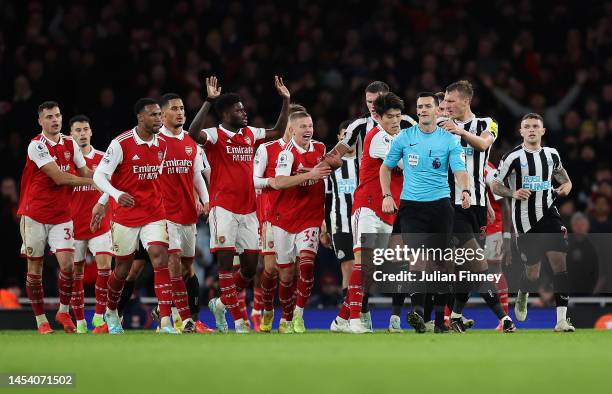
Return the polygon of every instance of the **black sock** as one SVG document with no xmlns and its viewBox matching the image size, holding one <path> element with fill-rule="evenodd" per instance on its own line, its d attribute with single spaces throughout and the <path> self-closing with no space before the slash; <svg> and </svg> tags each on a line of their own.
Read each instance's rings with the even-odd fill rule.
<svg viewBox="0 0 612 394">
<path fill-rule="evenodd" d="M 343 288 L 342 290 L 342 294 L 343 300 L 345 300 L 347 295 L 348 290 L 347 288 Z"/>
<path fill-rule="evenodd" d="M 423 317 L 425 321 L 427 321 L 431 320 L 431 313 L 434 307 L 434 299 L 437 294 L 426 293 L 425 297 L 424 310 L 424 315 Z"/>
<path fill-rule="evenodd" d="M 424 308 L 425 298 L 426 293 L 413 293 L 409 296 L 411 297 L 412 310 L 417 313 L 421 316 L 423 316 L 424 312 Z"/>
<path fill-rule="evenodd" d="M 454 304 L 452 310 L 453 313 L 462 314 L 465 305 L 469 299 L 469 293 L 456 293 L 454 297 Z"/>
<path fill-rule="evenodd" d="M 362 302 L 361 313 L 368 313 L 369 311 L 369 294 L 368 292 L 364 292 Z"/>
<path fill-rule="evenodd" d="M 452 311 L 454 306 L 455 298 L 455 297 L 454 293 L 447 293 L 446 296 L 446 305 L 448 308 L 448 309 Z"/>
<path fill-rule="evenodd" d="M 401 315 L 401 311 L 405 300 L 406 294 L 402 293 L 397 293 L 399 294 L 393 294 L 392 297 L 392 315 L 396 315 L 399 316 Z"/>
<path fill-rule="evenodd" d="M 569 281 L 568 274 L 565 270 L 564 272 L 554 273 L 553 278 L 553 285 L 555 296 L 556 307 L 567 307 L 569 299 Z"/>
<path fill-rule="evenodd" d="M 499 320 L 506 316 L 506 315 L 500 302 L 497 294 L 494 290 L 490 290 L 485 292 L 480 293 L 481 296 L 485 301 L 488 307 L 492 310 Z"/>
<path fill-rule="evenodd" d="M 199 285 L 199 281 L 196 275 L 194 274 L 185 281 L 187 292 L 189 309 L 193 320 L 195 321 L 199 320 L 200 305 L 199 300 L 199 292 L 200 290 Z"/>
<path fill-rule="evenodd" d="M 444 326 L 444 310 L 446 306 L 447 294 L 435 294 L 433 297 L 433 308 L 435 312 L 435 325 L 439 327 Z M 429 316 L 426 318 L 428 319 L 431 317 Z"/>
<path fill-rule="evenodd" d="M 124 309 L 129 300 L 130 300 L 134 290 L 135 285 L 135 281 L 130 281 L 126 280 L 118 303 L 117 306 L 118 315 L 123 316 Z"/>
</svg>

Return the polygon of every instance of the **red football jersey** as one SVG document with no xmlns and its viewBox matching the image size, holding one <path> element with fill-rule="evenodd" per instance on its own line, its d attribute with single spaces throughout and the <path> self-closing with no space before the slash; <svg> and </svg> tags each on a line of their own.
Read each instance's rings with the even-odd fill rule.
<svg viewBox="0 0 612 394">
<path fill-rule="evenodd" d="M 255 166 L 254 170 L 255 174 L 261 178 L 274 178 L 276 170 L 278 155 L 286 147 L 286 142 L 282 138 L 263 144 L 258 150 L 255 159 Z M 269 220 L 271 212 L 271 207 L 274 206 L 279 195 L 281 192 L 270 187 L 261 189 L 258 205 L 258 219 L 262 223 Z"/>
<path fill-rule="evenodd" d="M 304 184 L 279 191 L 279 195 L 274 203 L 270 205 L 270 222 L 274 225 L 281 228 L 290 233 L 297 233 L 311 227 L 319 227 L 323 222 L 325 211 L 325 188 L 323 180 L 309 181 Z M 325 154 L 325 145 L 317 141 L 312 141 L 308 150 L 301 149 L 292 139 L 277 156 L 275 175 L 296 175 L 300 169 L 307 169 L 315 167 L 323 158 Z"/>
<path fill-rule="evenodd" d="M 163 136 L 155 135 L 152 141 L 146 142 L 141 139 L 134 128 L 121 134 L 112 141 L 97 169 L 103 173 L 111 176 L 110 182 L 116 189 L 129 194 L 135 199 L 135 206 L 131 208 L 122 207 L 118 204 L 113 204 L 113 221 L 128 227 L 137 227 L 166 218 L 163 202 L 160 174 L 164 159 L 166 148 L 166 141 Z"/>
<path fill-rule="evenodd" d="M 77 186 L 73 187 L 72 199 L 70 206 L 74 229 L 74 238 L 78 240 L 87 240 L 105 233 L 110 230 L 110 221 L 112 213 L 110 205 L 104 219 L 100 222 L 100 227 L 97 231 L 92 233 L 90 229 L 91 213 L 102 193 L 94 188 L 93 184 L 87 186 Z M 103 152 L 93 149 L 88 154 L 84 156 L 87 167 L 95 171 L 104 154 Z"/>
<path fill-rule="evenodd" d="M 210 207 L 219 206 L 231 212 L 238 214 L 248 214 L 256 211 L 255 192 L 253 182 L 253 167 L 254 149 L 256 141 L 265 138 L 265 129 L 249 127 L 245 127 L 234 133 L 221 126 L 204 130 L 208 137 L 204 148 L 211 168 L 210 181 Z"/>
<path fill-rule="evenodd" d="M 68 185 L 59 186 L 39 168 L 46 164 L 55 161 L 61 171 L 76 174 L 76 167 L 80 168 L 84 166 L 85 162 L 79 149 L 71 137 L 61 135 L 58 143 L 52 142 L 41 133 L 32 139 L 28 147 L 28 153 L 21 181 L 20 200 L 18 214 L 27 216 L 40 223 L 47 224 L 60 224 L 71 220 L 70 204 L 72 192 L 72 187 Z"/>
<path fill-rule="evenodd" d="M 492 193 L 489 187 L 487 187 L 487 193 L 489 198 L 489 202 L 495 213 L 495 220 L 492 224 L 487 221 L 486 230 L 486 234 L 493 234 L 502 231 L 502 212 L 500 204 L 499 205 L 498 200 L 502 199 L 503 197 L 495 195 Z M 485 175 L 486 185 L 493 181 L 493 178 L 497 169 L 491 162 L 487 162 L 487 164 L 484 171 Z"/>
<path fill-rule="evenodd" d="M 387 214 L 382 211 L 382 191 L 380 183 L 380 167 L 384 161 L 384 157 L 393 138 L 378 126 L 374 126 L 367 134 L 364 140 L 361 163 L 359 171 L 359 184 L 354 193 L 354 200 L 352 210 L 352 214 L 359 208 L 366 207 L 374 211 L 378 217 L 388 224 L 393 225 L 397 214 Z M 401 171 L 396 168 L 392 171 L 391 180 L 391 194 L 397 206 L 399 207 L 400 201 L 400 196 L 403 184 L 403 175 Z M 380 157 L 373 157 L 371 154 L 371 147 L 378 152 Z"/>
<path fill-rule="evenodd" d="M 194 176 L 203 170 L 203 164 L 198 158 L 198 146 L 192 138 L 184 130 L 177 136 L 173 135 L 171 131 L 162 126 L 162 133 L 167 145 L 164 164 L 161 176 L 161 180 L 166 218 L 172 222 L 185 225 L 197 223 L 197 213 L 195 205 Z"/>
</svg>

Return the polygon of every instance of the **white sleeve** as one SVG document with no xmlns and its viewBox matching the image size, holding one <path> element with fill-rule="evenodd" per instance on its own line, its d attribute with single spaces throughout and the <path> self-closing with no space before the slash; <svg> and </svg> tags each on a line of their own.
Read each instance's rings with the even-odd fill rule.
<svg viewBox="0 0 612 394">
<path fill-rule="evenodd" d="M 31 141 L 28 147 L 28 156 L 37 166 L 39 168 L 49 163 L 54 161 L 44 142 L 40 141 Z"/>
<path fill-rule="evenodd" d="M 198 195 L 201 202 L 205 203 L 209 202 L 209 196 L 208 191 L 201 172 L 197 171 L 194 175 L 194 187 Z"/>
<path fill-rule="evenodd" d="M 254 162 L 254 168 L 253 177 L 254 185 L 256 189 L 262 189 L 269 186 L 269 182 L 268 178 L 263 178 L 264 173 L 268 163 L 267 152 L 265 145 L 260 145 L 257 150 L 255 155 Z"/>
<path fill-rule="evenodd" d="M 291 176 L 291 169 L 294 161 L 294 157 L 291 151 L 284 150 L 279 153 L 279 155 L 277 160 L 277 164 L 275 170 L 275 176 Z"/>
<path fill-rule="evenodd" d="M 97 188 L 101 190 L 102 192 L 107 193 L 111 196 L 118 202 L 119 198 L 123 192 L 113 187 L 109 180 L 110 175 L 100 171 L 100 167 L 97 167 L 95 171 L 93 176 L 93 180 Z M 102 198 L 98 200 L 99 202 Z"/>
<path fill-rule="evenodd" d="M 210 181 L 211 167 L 206 155 L 204 149 L 201 149 L 202 162 L 203 166 L 203 170 L 204 176 L 207 182 L 210 184 Z M 202 148 L 199 146 L 198 146 L 198 147 Z"/>
<path fill-rule="evenodd" d="M 218 133 L 217 128 L 209 128 L 201 130 L 207 135 L 207 142 L 211 143 L 212 144 L 216 144 L 216 143 L 218 139 Z"/>
<path fill-rule="evenodd" d="M 76 142 L 76 141 L 72 140 L 73 144 L 74 154 L 73 160 L 76 166 L 76 168 L 82 168 L 86 166 L 86 163 L 84 157 L 80 148 Z"/>
<path fill-rule="evenodd" d="M 497 170 L 487 166 L 485 170 L 485 182 L 486 186 L 490 189 L 493 181 L 494 181 L 497 171 Z M 497 201 L 504 198 L 504 197 L 496 195 L 497 194 L 492 193 L 496 201 Z"/>
<path fill-rule="evenodd" d="M 107 193 L 103 193 L 98 200 L 98 204 L 99 203 L 103 205 L 106 205 L 108 202 L 109 198 L 109 194 Z"/>
<path fill-rule="evenodd" d="M 123 158 L 123 154 L 121 146 L 116 140 L 112 140 L 103 157 L 96 169 L 95 172 L 100 172 L 109 176 L 113 174 L 117 166 L 122 162 Z"/>
<path fill-rule="evenodd" d="M 204 169 L 204 158 L 203 149 L 198 145 L 196 145 L 196 156 L 194 164 L 194 172 L 196 173 L 200 173 L 205 170 Z"/>
<path fill-rule="evenodd" d="M 265 139 L 266 137 L 266 129 L 264 128 L 260 128 L 250 127 L 254 135 L 255 139 L 256 140 Z"/>
<path fill-rule="evenodd" d="M 370 143 L 369 151 L 369 155 L 373 158 L 378 158 L 384 160 L 389 152 L 392 140 L 386 132 L 378 132 L 372 139 Z"/>
</svg>

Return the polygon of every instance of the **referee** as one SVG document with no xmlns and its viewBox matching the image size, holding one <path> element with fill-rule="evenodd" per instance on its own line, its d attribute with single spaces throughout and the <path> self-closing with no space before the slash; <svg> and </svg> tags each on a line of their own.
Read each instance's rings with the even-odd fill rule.
<svg viewBox="0 0 612 394">
<path fill-rule="evenodd" d="M 454 210 L 450 200 L 450 189 L 448 183 L 449 166 L 455 176 L 456 183 L 461 186 L 461 209 L 468 209 L 470 205 L 469 181 L 463 150 L 458 140 L 451 134 L 436 125 L 436 112 L 439 104 L 438 99 L 433 93 L 425 92 L 419 94 L 416 103 L 418 124 L 402 131 L 393 141 L 386 159 L 380 169 L 380 179 L 383 196 L 382 208 L 385 213 L 391 213 L 398 209 L 391 197 L 390 184 L 391 172 L 402 159 L 404 179 L 398 218 L 402 233 L 412 234 L 419 233 L 438 234 L 440 241 L 435 246 L 443 249 L 449 246 L 453 227 Z M 413 310 L 408 316 L 408 321 L 419 334 L 425 332 L 425 323 L 423 318 L 426 283 L 422 283 L 418 285 L 419 291 L 411 294 Z M 436 294 L 434 301 L 436 309 L 435 333 L 449 332 L 444 325 L 443 307 L 447 298 L 442 294 Z"/>
</svg>

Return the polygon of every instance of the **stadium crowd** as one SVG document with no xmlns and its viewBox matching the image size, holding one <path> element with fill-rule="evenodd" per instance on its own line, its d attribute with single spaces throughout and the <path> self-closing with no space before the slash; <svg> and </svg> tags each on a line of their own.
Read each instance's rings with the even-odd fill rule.
<svg viewBox="0 0 612 394">
<path fill-rule="evenodd" d="M 612 2 L 585 5 L 578 1 L 493 1 L 459 0 L 451 2 L 374 1 L 364 8 L 358 1 L 318 2 L 299 0 L 295 2 L 184 0 L 166 4 L 161 10 L 147 0 L 99 2 L 26 0 L 21 2 L 0 2 L 0 132 L 1 224 L 5 238 L 5 257 L 0 264 L 0 288 L 24 284 L 25 266 L 20 260 L 17 210 L 20 176 L 25 162 L 27 142 L 40 130 L 36 122 L 36 107 L 44 100 L 59 101 L 65 120 L 78 113 L 86 113 L 92 120 L 94 146 L 104 151 L 112 138 L 134 125 L 132 103 L 141 96 L 157 97 L 172 90 L 184 97 L 188 124 L 203 103 L 202 80 L 205 75 L 218 74 L 225 90 L 239 93 L 248 109 L 251 125 L 266 126 L 276 118 L 279 100 L 271 82 L 273 74 L 282 75 L 292 93 L 292 100 L 304 105 L 313 116 L 316 138 L 333 147 L 339 122 L 364 113 L 363 88 L 373 78 L 386 82 L 410 103 L 419 91 L 442 91 L 449 82 L 467 77 L 477 89 L 473 106 L 478 113 L 493 115 L 500 125 L 500 137 L 493 149 L 504 153 L 518 141 L 517 123 L 526 111 L 544 115 L 548 144 L 557 148 L 574 183 L 574 192 L 558 205 L 566 223 L 588 232 L 612 233 L 612 175 L 609 158 L 612 146 Z M 211 278 L 212 258 L 207 248 L 207 226 L 199 226 L 197 266 Z M 333 253 L 321 253 L 319 260 L 327 261 L 320 270 L 336 273 Z M 319 275 L 327 291 L 316 298 L 329 300 L 329 275 Z M 51 279 L 45 293 L 51 296 L 57 291 Z M 56 275 L 52 267 L 46 276 Z M 199 283 L 213 286 L 211 280 Z"/>
</svg>

